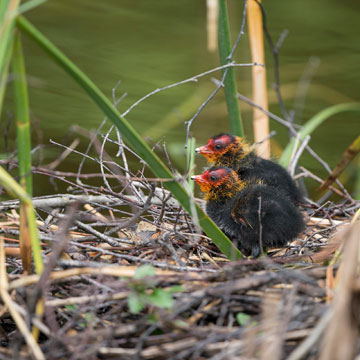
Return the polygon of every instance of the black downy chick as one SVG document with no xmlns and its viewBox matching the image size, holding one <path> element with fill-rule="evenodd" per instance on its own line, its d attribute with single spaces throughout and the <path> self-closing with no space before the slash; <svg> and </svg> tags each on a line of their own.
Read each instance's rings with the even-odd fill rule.
<svg viewBox="0 0 360 360">
<path fill-rule="evenodd" d="M 302 215 L 291 201 L 275 188 L 267 185 L 246 182 L 240 179 L 233 169 L 225 167 L 214 167 L 206 170 L 203 174 L 191 177 L 200 185 L 201 191 L 205 192 L 206 206 L 206 212 L 223 232 L 230 238 L 245 255 L 253 257 L 258 257 L 260 253 L 260 233 L 262 248 L 284 247 L 288 242 L 296 237 L 304 228 L 304 221 Z"/>
<path fill-rule="evenodd" d="M 261 182 L 265 185 L 273 186 L 285 195 L 297 206 L 304 200 L 301 193 L 289 173 L 280 165 L 270 160 L 264 159 L 258 156 L 252 151 L 251 147 L 243 138 L 229 134 L 224 133 L 213 137 L 208 140 L 207 144 L 196 149 L 196 152 L 201 153 L 212 165 L 228 167 L 236 171 L 239 176 L 242 180 L 254 182 Z"/>
</svg>

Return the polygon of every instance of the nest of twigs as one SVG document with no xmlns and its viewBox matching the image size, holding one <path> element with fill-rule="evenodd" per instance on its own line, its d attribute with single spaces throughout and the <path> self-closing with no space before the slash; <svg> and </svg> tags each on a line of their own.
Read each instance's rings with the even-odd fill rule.
<svg viewBox="0 0 360 360">
<path fill-rule="evenodd" d="M 229 262 L 198 228 L 191 218 L 156 180 L 144 177 L 144 169 L 135 174 L 130 173 L 125 157 L 123 166 L 107 162 L 104 153 L 100 153 L 101 175 L 105 186 L 99 187 L 84 184 L 87 174 L 66 174 L 47 168 L 35 168 L 34 172 L 46 174 L 53 179 L 65 179 L 73 188 L 72 194 L 48 196 L 35 199 L 41 241 L 46 260 L 43 275 L 24 275 L 19 255 L 19 218 L 17 201 L 0 202 L 0 233 L 5 241 L 6 260 L 0 258 L 1 294 L 3 301 L 0 305 L 0 359 L 39 359 L 232 359 L 239 358 L 280 359 L 323 358 L 349 359 L 359 352 L 358 319 L 356 307 L 359 293 L 358 261 L 360 225 L 348 226 L 360 204 L 349 200 L 337 205 L 327 202 L 320 206 L 310 202 L 303 208 L 307 223 L 306 231 L 285 249 L 271 249 L 265 258 Z M 23 329 L 14 319 L 17 314 L 25 320 Z M 43 316 L 37 316 L 40 298 L 44 307 Z M 32 341 L 39 335 L 38 342 Z"/>
</svg>

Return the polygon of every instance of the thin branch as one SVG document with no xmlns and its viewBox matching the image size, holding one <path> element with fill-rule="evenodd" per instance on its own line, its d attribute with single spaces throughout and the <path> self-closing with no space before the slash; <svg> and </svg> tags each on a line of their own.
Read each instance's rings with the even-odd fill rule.
<svg viewBox="0 0 360 360">
<path fill-rule="evenodd" d="M 291 122 L 291 118 L 288 113 L 280 90 L 280 82 L 279 59 L 279 55 L 280 49 L 288 33 L 288 30 L 283 31 L 275 47 L 273 41 L 267 26 L 266 19 L 266 14 L 262 4 L 257 0 L 255 0 L 261 9 L 263 22 L 263 28 L 265 35 L 270 47 L 270 49 L 273 55 L 274 67 L 274 88 L 276 92 L 278 99 L 280 108 L 282 113 L 284 117 L 287 121 Z"/>
<path fill-rule="evenodd" d="M 208 75 L 214 72 L 228 68 L 233 67 L 238 67 L 259 66 L 263 66 L 262 64 L 254 63 L 240 64 L 232 62 L 209 70 L 176 83 L 160 88 L 158 88 L 151 92 L 146 95 L 138 100 L 133 104 L 124 112 L 122 114 L 123 118 L 124 117 L 134 108 L 141 102 L 158 93 L 165 90 L 181 85 L 191 82 L 197 82 L 197 79 Z"/>
<path fill-rule="evenodd" d="M 311 135 L 307 135 L 304 139 L 302 143 L 290 164 L 289 168 L 290 170 L 290 174 L 292 177 L 294 176 L 296 167 L 299 160 L 302 154 L 309 142 L 311 137 L 309 136 Z"/>
</svg>

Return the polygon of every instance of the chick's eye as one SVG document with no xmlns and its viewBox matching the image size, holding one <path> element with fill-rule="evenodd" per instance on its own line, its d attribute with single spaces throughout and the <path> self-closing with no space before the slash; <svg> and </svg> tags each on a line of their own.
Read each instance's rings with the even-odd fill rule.
<svg viewBox="0 0 360 360">
<path fill-rule="evenodd" d="M 211 181 L 215 181 L 216 180 L 216 176 L 215 175 L 211 175 L 210 178 Z"/>
<path fill-rule="evenodd" d="M 222 147 L 222 145 L 218 143 L 218 144 L 215 145 L 215 149 L 220 150 Z"/>
</svg>

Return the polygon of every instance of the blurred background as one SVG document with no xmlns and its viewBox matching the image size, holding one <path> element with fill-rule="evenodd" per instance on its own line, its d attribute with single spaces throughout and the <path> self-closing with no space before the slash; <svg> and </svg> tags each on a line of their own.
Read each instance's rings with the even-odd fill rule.
<svg viewBox="0 0 360 360">
<path fill-rule="evenodd" d="M 206 15 L 206 2 L 189 0 L 176 1 L 119 0 L 50 0 L 24 15 L 91 78 L 110 99 L 116 86 L 116 98 L 126 95 L 117 107 L 122 112 L 137 100 L 157 88 L 166 86 L 219 66 L 218 54 L 209 52 L 207 48 Z M 300 124 L 324 108 L 337 103 L 359 101 L 360 78 L 359 23 L 360 3 L 352 0 L 337 1 L 333 0 L 294 0 L 290 1 L 274 0 L 263 3 L 267 16 L 268 28 L 275 43 L 284 29 L 288 29 L 289 33 L 280 51 L 280 66 L 281 88 L 288 109 L 297 108 L 296 122 Z M 84 150 L 89 140 L 70 131 L 73 124 L 89 130 L 98 128 L 104 116 L 83 91 L 31 41 L 23 36 L 33 128 L 32 144 L 49 144 L 49 139 L 68 145 L 75 136 L 82 138 L 79 150 Z M 126 117 L 140 134 L 155 141 L 165 141 L 174 166 L 182 173 L 185 166 L 185 130 L 184 121 L 188 121 L 215 88 L 208 75 L 195 83 L 189 83 L 155 94 L 132 110 Z M 360 121 L 352 112 L 333 117 L 313 133 L 310 145 L 333 168 L 340 159 L 342 153 L 360 132 Z M 229 129 L 224 98 L 221 90 L 194 122 L 191 131 L 198 144 L 203 144 L 211 136 Z M 14 149 L 15 129 L 12 116 L 12 93 L 8 91 L 6 104 L 7 116 L 3 116 L 0 125 L 0 154 Z M 265 41 L 267 74 L 269 89 L 269 106 L 271 111 L 281 116 L 273 85 L 273 59 Z M 228 5 L 232 38 L 234 42 L 240 28 L 244 1 L 229 0 Z M 271 129 L 278 133 L 272 140 L 272 154 L 276 158 L 289 139 L 287 130 L 270 119 Z M 236 68 L 238 91 L 251 98 L 251 67 Z M 299 81 L 309 68 L 313 73 L 303 107 L 295 100 Z M 240 63 L 251 63 L 247 27 L 233 59 Z M 240 102 L 247 138 L 252 139 L 252 108 Z M 300 162 L 319 176 L 325 177 L 327 172 L 305 152 Z M 34 196 L 55 191 L 47 178 L 39 177 L 42 186 L 34 185 Z M 76 171 L 79 164 L 79 156 L 70 156 L 57 170 Z M 42 152 L 42 164 L 52 161 L 62 149 L 52 146 Z M 354 192 L 354 162 L 345 175 L 350 192 Z M 198 173 L 205 164 L 203 158 L 197 158 Z M 220 78 L 220 73 L 213 73 L 213 77 Z M 318 184 L 309 184 L 310 188 Z"/>
</svg>

